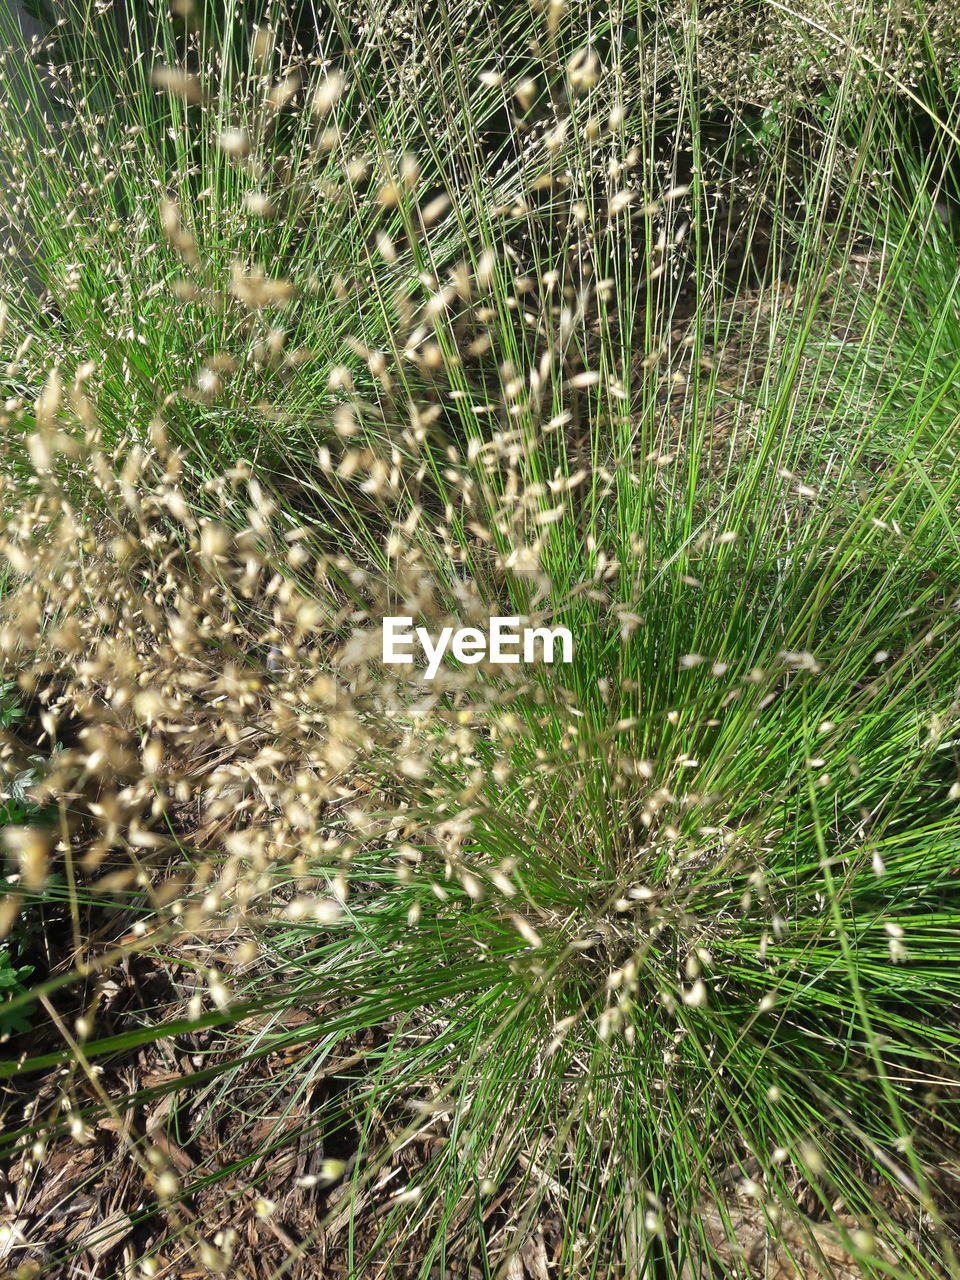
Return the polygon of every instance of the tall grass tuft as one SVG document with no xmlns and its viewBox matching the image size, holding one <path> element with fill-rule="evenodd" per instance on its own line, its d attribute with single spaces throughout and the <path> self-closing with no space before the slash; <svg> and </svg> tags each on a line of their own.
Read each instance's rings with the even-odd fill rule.
<svg viewBox="0 0 960 1280">
<path fill-rule="evenodd" d="M 23 1189 L 66 1139 L 84 1147 L 106 1132 L 131 1169 L 122 1264 L 149 1274 L 241 1273 L 257 1248 L 271 1274 L 555 1276 L 955 1275 L 954 1202 L 960 737 L 956 471 L 950 315 L 924 331 L 908 280 L 922 263 L 926 298 L 947 309 L 955 281 L 944 223 L 870 180 L 902 135 L 889 98 L 921 99 L 865 6 L 788 15 L 810 57 L 796 102 L 763 99 L 778 4 L 758 7 L 763 30 L 717 35 L 718 15 L 552 4 L 495 18 L 482 6 L 393 14 L 395 28 L 341 11 L 314 57 L 279 8 L 247 32 L 239 7 L 208 27 L 205 10 L 139 11 L 128 44 L 55 73 L 12 58 L 30 95 L 52 74 L 65 103 L 57 147 L 11 119 L 0 127 L 20 241 L 42 283 L 7 298 L 3 552 L 11 578 L 0 605 L 0 653 L 47 759 L 37 791 L 57 828 L 8 827 L 7 929 L 54 873 L 63 878 L 64 954 L 18 1002 L 40 1001 L 49 1038 L 8 1056 L 5 1150 Z M 384 664 L 381 621 L 397 614 L 436 632 L 507 615 L 572 632 L 569 665 Z M 116 974 L 146 964 L 165 993 L 135 1016 L 118 1013 Z M 903 24 L 939 71 L 941 26 Z M 88 1242 L 51 1241 L 45 1265 L 78 1266 Z M 730 83 L 737 48 L 760 61 Z M 23 742 L 7 735 L 11 777 Z"/>
</svg>

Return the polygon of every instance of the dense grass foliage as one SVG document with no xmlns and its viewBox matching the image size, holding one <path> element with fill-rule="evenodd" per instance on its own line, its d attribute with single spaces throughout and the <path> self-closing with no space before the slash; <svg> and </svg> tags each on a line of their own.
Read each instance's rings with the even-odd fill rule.
<svg viewBox="0 0 960 1280">
<path fill-rule="evenodd" d="M 4 320 L 3 550 L 10 580 L 0 606 L 0 654 L 24 712 L 6 747 L 11 781 L 39 751 L 34 797 L 55 827 L 24 819 L 6 830 L 5 929 L 23 928 L 37 899 L 59 903 L 64 945 L 4 1015 L 40 1004 L 5 1060 L 4 1151 L 20 1188 L 39 1179 L 58 1144 L 114 1141 L 136 1185 L 120 1247 L 95 1246 L 102 1274 L 241 1273 L 256 1243 L 273 1274 L 554 1276 L 861 1275 L 954 1275 L 960 818 L 956 245 L 943 203 L 957 115 L 948 11 L 908 14 L 896 32 L 867 5 L 749 6 L 684 15 L 672 6 L 549 5 L 496 12 L 480 5 L 332 12 L 313 34 L 305 13 L 194 6 L 66 7 L 47 56 L 9 52 L 4 73 L 33 110 L 0 123 L 11 227 Z M 437 631 L 507 614 L 572 631 L 570 665 L 394 667 L 382 663 L 381 620 L 398 613 Z M 120 1016 L 115 975 L 149 965 L 152 997 Z M 78 1275 L 88 1242 L 49 1242 L 43 1265 Z M 905 120 L 938 139 L 925 161 Z M 55 98 L 57 140 L 36 122 Z"/>
</svg>

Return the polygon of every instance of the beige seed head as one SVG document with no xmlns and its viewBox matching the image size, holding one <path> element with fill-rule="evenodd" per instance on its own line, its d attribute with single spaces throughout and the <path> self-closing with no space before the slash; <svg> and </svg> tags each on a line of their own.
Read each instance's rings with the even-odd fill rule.
<svg viewBox="0 0 960 1280">
<path fill-rule="evenodd" d="M 686 989 L 682 992 L 682 1000 L 684 1005 L 693 1008 L 701 1008 L 705 1006 L 707 1001 L 707 993 L 705 983 L 701 980 L 697 980 L 690 988 Z"/>
<path fill-rule="evenodd" d="M 274 51 L 275 46 L 276 32 L 270 27 L 265 26 L 255 28 L 251 44 L 251 52 L 254 63 L 257 67 L 262 69 Z"/>
<path fill-rule="evenodd" d="M 311 101 L 312 112 L 316 115 L 322 117 L 328 114 L 339 98 L 344 89 L 344 77 L 338 70 L 331 70 L 315 89 Z"/>
<path fill-rule="evenodd" d="M 244 157 L 250 154 L 251 146 L 250 139 L 246 131 L 240 128 L 228 128 L 221 132 L 218 139 L 218 145 L 225 154 L 236 157 Z"/>
<path fill-rule="evenodd" d="M 803 1141 L 798 1148 L 798 1155 L 809 1171 L 815 1176 L 822 1174 L 825 1167 L 822 1153 L 816 1144 L 811 1141 Z"/>
<path fill-rule="evenodd" d="M 538 88 L 536 79 L 531 78 L 525 78 L 518 83 L 514 89 L 514 95 L 518 103 L 523 111 L 528 111 L 535 100 Z"/>
<path fill-rule="evenodd" d="M 258 191 L 248 191 L 244 197 L 244 209 L 253 215 L 260 217 L 271 217 L 275 212 L 275 206 L 271 200 L 265 193 Z"/>
<path fill-rule="evenodd" d="M 191 104 L 199 104 L 205 102 L 205 97 L 200 80 L 195 74 L 189 73 L 178 67 L 166 65 L 154 68 L 151 79 L 155 88 L 166 92 Z"/>
<path fill-rule="evenodd" d="M 6 848 L 17 860 L 25 887 L 31 891 L 38 892 L 45 886 L 48 873 L 51 848 L 51 838 L 49 833 L 37 828 L 22 826 L 11 826 L 3 828 L 3 841 Z"/>
<path fill-rule="evenodd" d="M 571 88 L 578 92 L 585 92 L 596 85 L 599 78 L 599 62 L 593 50 L 588 47 L 576 52 L 570 60 L 567 66 L 567 79 Z"/>
<path fill-rule="evenodd" d="M 290 102 L 299 90 L 300 86 L 300 77 L 295 73 L 285 77 L 283 81 L 276 84 L 271 91 L 268 98 L 268 105 L 275 111 L 280 111 Z"/>
</svg>

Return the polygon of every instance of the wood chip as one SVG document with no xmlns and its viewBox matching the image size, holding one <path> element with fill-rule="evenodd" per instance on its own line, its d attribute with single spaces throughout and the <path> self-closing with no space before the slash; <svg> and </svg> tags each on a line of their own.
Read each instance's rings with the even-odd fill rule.
<svg viewBox="0 0 960 1280">
<path fill-rule="evenodd" d="M 134 1224 L 127 1214 L 118 1210 L 90 1229 L 85 1244 L 86 1251 L 92 1255 L 95 1261 L 98 1261 L 122 1242 L 132 1230 Z"/>
</svg>

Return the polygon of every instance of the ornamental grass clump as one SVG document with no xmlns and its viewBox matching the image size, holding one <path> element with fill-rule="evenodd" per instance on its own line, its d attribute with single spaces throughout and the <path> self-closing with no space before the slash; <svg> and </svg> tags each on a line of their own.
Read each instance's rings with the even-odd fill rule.
<svg viewBox="0 0 960 1280">
<path fill-rule="evenodd" d="M 20 776 L 28 725 L 46 759 L 33 793 L 50 823 L 6 829 L 8 930 L 53 879 L 62 885 L 64 944 L 36 986 L 47 1040 L 9 1042 L 5 1137 L 18 1224 L 65 1143 L 106 1183 L 123 1167 L 125 1196 L 87 1237 L 44 1241 L 43 1265 L 214 1274 L 613 1276 L 785 1275 L 938 1277 L 954 1273 L 957 1004 L 960 664 L 955 575 L 959 478 L 948 466 L 954 428 L 923 409 L 901 421 L 900 456 L 877 465 L 890 400 L 879 398 L 854 425 L 840 395 L 848 367 L 822 336 L 842 307 L 854 246 L 825 221 L 864 213 L 853 185 L 835 206 L 819 159 L 804 178 L 825 219 L 798 239 L 788 213 L 752 223 L 807 269 L 799 286 L 768 267 L 754 290 L 718 252 L 703 187 L 653 179 L 623 131 L 616 76 L 555 4 L 539 14 L 543 85 L 560 76 L 532 140 L 513 122 L 496 182 L 443 169 L 382 103 L 357 107 L 363 64 L 291 68 L 259 28 L 242 92 L 189 50 L 152 67 L 148 110 L 176 113 L 191 166 L 146 184 L 135 214 L 115 230 L 120 293 L 82 267 L 52 315 L 24 297 L 10 304 L 8 447 L 4 459 L 0 658 L 25 703 L 22 724 L 4 738 L 7 775 Z M 507 617 L 572 636 L 571 662 L 384 662 L 383 621 L 404 616 L 430 636 Z M 144 310 L 143 338 L 113 339 L 111 306 Z M 451 62 L 423 110 L 443 120 L 460 67 Z M 152 986 L 140 1005 L 125 1005 L 121 985 L 146 972 Z M 18 1225 L 7 1250 L 24 1263 L 40 1251 Z M 503 90 L 499 68 L 484 66 L 484 91 Z M 50 177 L 74 182 L 74 159 Z"/>
<path fill-rule="evenodd" d="M 707 1257 L 724 1239 L 703 1226 L 746 1196 L 774 1233 L 824 1247 L 797 1202 L 818 1206 L 841 1254 L 922 1268 L 942 1244 L 934 1133 L 919 1124 L 933 1107 L 954 1034 L 939 1021 L 954 984 L 942 953 L 949 936 L 957 810 L 949 744 L 956 735 L 956 602 L 930 544 L 907 525 L 908 499 L 887 494 L 887 517 L 842 532 L 773 468 L 754 472 L 757 521 L 731 503 L 734 525 L 691 506 L 667 525 L 657 506 L 698 462 L 640 458 L 595 466 L 528 406 L 529 373 L 523 380 L 524 428 L 438 448 L 409 422 L 395 421 L 390 452 L 358 441 L 360 407 L 325 466 L 332 492 L 365 513 L 335 551 L 309 521 L 292 527 L 245 463 L 188 499 L 181 460 L 155 419 L 148 444 L 102 453 L 92 403 L 77 423 L 67 387 L 48 386 L 27 448 L 36 474 L 2 544 L 12 573 L 0 643 L 53 744 L 42 793 L 61 810 L 60 842 L 10 832 L 7 849 L 31 890 L 68 851 L 80 896 L 136 914 L 129 950 L 187 948 L 200 959 L 193 995 L 154 1034 L 224 1026 L 234 1048 L 203 1076 L 226 1095 L 244 1057 L 298 1044 L 319 1079 L 337 1046 L 366 1032 L 381 1037 L 343 1099 L 271 1134 L 269 1148 L 339 1136 L 367 1266 L 396 1252 L 517 1248 L 547 1211 L 562 1213 L 556 1239 L 569 1267 L 607 1268 L 625 1239 L 640 1258 Z M 422 670 L 382 666 L 381 618 L 402 611 L 434 629 L 503 612 L 569 626 L 577 645 L 570 667 L 446 667 L 429 683 Z M 96 1033 L 99 956 L 80 935 L 75 970 L 94 983 L 69 1074 L 90 1070 L 116 1050 Z M 128 1139 L 169 1222 L 195 1192 L 135 1130 Z M 869 1173 L 923 1209 L 919 1233 L 886 1207 Z M 484 1244 L 487 1205 L 509 1196 L 512 1217 L 500 1243 Z M 67 1108 L 88 1129 L 120 1103 L 108 1095 Z M 281 1029 L 289 1007 L 323 1008 L 292 1034 Z M 313 1173 L 280 1182 L 294 1200 L 317 1192 Z M 32 1131 L 55 1134 L 56 1118 L 33 1114 Z M 174 1078 L 163 1089 L 182 1103 L 190 1082 Z M 44 1064 L 10 1062 L 13 1083 Z"/>
</svg>

